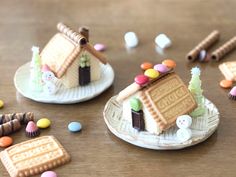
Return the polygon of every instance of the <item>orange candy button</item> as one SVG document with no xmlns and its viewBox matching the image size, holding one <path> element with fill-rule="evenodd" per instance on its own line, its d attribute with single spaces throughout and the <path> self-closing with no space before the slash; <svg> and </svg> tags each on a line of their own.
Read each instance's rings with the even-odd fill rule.
<svg viewBox="0 0 236 177">
<path fill-rule="evenodd" d="M 223 88 L 231 88 L 233 84 L 233 82 L 229 80 L 224 80 L 220 81 L 220 86 Z"/>
<path fill-rule="evenodd" d="M 145 70 L 153 68 L 153 64 L 149 62 L 145 62 L 140 65 L 140 66 L 142 70 Z"/>
<path fill-rule="evenodd" d="M 0 147 L 5 148 L 11 145 L 12 145 L 13 141 L 13 139 L 12 138 L 7 136 L 4 136 L 0 138 Z"/>
<path fill-rule="evenodd" d="M 175 68 L 176 66 L 176 62 L 170 59 L 167 59 L 165 60 L 161 63 L 171 69 Z"/>
</svg>

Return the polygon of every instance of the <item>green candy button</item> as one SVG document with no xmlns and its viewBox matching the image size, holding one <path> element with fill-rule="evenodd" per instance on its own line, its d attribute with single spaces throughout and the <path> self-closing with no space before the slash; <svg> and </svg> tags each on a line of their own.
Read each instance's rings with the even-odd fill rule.
<svg viewBox="0 0 236 177">
<path fill-rule="evenodd" d="M 131 98 L 130 103 L 130 105 L 132 109 L 133 110 L 137 112 L 141 110 L 142 109 L 142 105 L 141 101 L 137 98 Z"/>
</svg>

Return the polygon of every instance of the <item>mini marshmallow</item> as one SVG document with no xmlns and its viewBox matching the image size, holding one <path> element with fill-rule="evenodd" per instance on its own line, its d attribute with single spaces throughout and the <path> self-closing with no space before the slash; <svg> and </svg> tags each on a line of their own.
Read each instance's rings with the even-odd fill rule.
<svg viewBox="0 0 236 177">
<path fill-rule="evenodd" d="M 55 76 L 53 72 L 49 71 L 44 71 L 42 75 L 42 80 L 45 82 L 53 82 L 55 78 Z"/>
<path fill-rule="evenodd" d="M 125 32 L 124 38 L 126 45 L 126 47 L 131 48 L 136 47 L 138 44 L 138 39 L 137 35 L 133 32 L 127 32 L 126 34 Z"/>
<path fill-rule="evenodd" d="M 57 91 L 58 89 L 54 83 L 50 82 L 46 82 L 44 86 L 43 87 L 44 94 L 45 93 L 49 95 L 54 95 Z"/>
<path fill-rule="evenodd" d="M 159 34 L 155 39 L 155 41 L 156 45 L 157 45 L 161 48 L 163 49 L 171 46 L 171 40 L 164 34 Z"/>
<path fill-rule="evenodd" d="M 188 128 L 186 129 L 179 129 L 176 134 L 179 141 L 184 142 L 188 140 L 192 137 L 192 131 Z"/>
<path fill-rule="evenodd" d="M 189 128 L 191 126 L 192 122 L 192 118 L 188 115 L 182 115 L 178 117 L 177 118 L 176 123 L 178 127 L 178 128 L 183 129 Z"/>
</svg>

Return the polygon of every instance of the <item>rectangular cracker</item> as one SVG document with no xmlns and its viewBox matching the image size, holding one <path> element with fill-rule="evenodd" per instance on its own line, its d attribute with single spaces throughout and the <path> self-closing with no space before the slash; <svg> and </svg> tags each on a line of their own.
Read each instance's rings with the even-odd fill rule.
<svg viewBox="0 0 236 177">
<path fill-rule="evenodd" d="M 229 80 L 236 81 L 236 61 L 232 61 L 230 62 L 226 62 L 219 65 L 219 68 L 220 70 L 227 80 Z"/>
<path fill-rule="evenodd" d="M 70 161 L 70 156 L 54 136 L 43 136 L 38 138 L 37 138 L 20 143 L 12 146 L 6 149 L 0 153 L 0 157 L 3 164 L 7 170 L 11 177 L 26 177 L 39 174 L 52 168 L 54 168 L 64 164 Z"/>
</svg>

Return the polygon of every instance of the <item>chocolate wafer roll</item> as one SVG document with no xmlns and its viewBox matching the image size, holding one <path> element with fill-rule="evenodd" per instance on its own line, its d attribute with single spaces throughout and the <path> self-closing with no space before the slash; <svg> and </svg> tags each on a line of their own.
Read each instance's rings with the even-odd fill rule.
<svg viewBox="0 0 236 177">
<path fill-rule="evenodd" d="M 217 49 L 213 52 L 212 51 L 211 57 L 214 61 L 215 60 L 219 61 L 221 59 L 227 54 L 232 51 L 236 48 L 236 36 L 234 37 L 229 40 L 224 44 Z"/>
<path fill-rule="evenodd" d="M 62 23 L 58 23 L 57 28 L 58 30 L 72 40 L 81 45 L 85 45 L 87 43 L 87 39 L 82 35 L 74 31 L 64 24 Z"/>
<path fill-rule="evenodd" d="M 81 26 L 83 27 L 79 27 L 79 33 L 84 36 L 87 40 L 88 42 L 89 40 L 89 28 L 85 26 Z"/>
<path fill-rule="evenodd" d="M 13 119 L 15 120 L 12 120 L 1 125 L 0 126 L 0 137 L 3 136 L 8 135 L 19 130 L 21 127 L 20 121 L 17 119 Z"/>
<path fill-rule="evenodd" d="M 4 114 L 0 115 L 0 125 L 5 124 L 3 123 L 10 122 L 12 120 L 19 120 L 19 121 L 23 126 L 23 124 L 27 124 L 30 121 L 34 121 L 34 116 L 33 112 L 27 112 L 25 113 L 18 113 L 8 114 Z"/>
<path fill-rule="evenodd" d="M 198 57 L 201 50 L 206 50 L 216 42 L 217 42 L 220 37 L 220 35 L 219 31 L 215 30 L 211 33 L 204 39 L 193 49 L 187 54 L 187 59 L 190 61 L 194 61 Z"/>
</svg>

